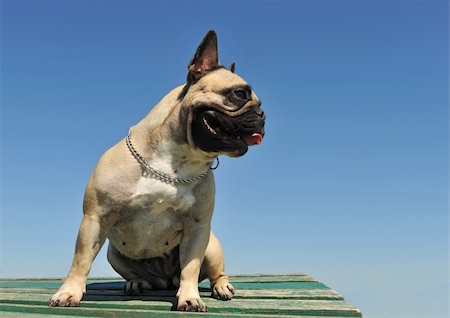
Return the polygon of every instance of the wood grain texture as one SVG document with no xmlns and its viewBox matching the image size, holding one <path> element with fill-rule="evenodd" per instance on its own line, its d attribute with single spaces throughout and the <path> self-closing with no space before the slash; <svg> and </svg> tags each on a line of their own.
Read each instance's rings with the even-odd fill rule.
<svg viewBox="0 0 450 318">
<path fill-rule="evenodd" d="M 120 317 L 264 317 L 336 317 L 362 317 L 359 310 L 345 301 L 341 295 L 306 274 L 288 274 L 284 275 L 241 275 L 231 276 L 231 280 L 237 290 L 234 300 L 226 302 L 220 301 L 210 298 L 209 282 L 200 283 L 200 292 L 203 299 L 208 306 L 209 312 L 205 314 L 172 312 L 171 309 L 176 300 L 176 291 L 149 291 L 142 295 L 136 296 L 127 296 L 123 294 L 124 281 L 120 279 L 96 279 L 88 281 L 87 292 L 79 308 L 48 308 L 47 303 L 49 298 L 57 289 L 61 283 L 61 279 L 25 280 L 0 280 L 0 317 Z"/>
</svg>

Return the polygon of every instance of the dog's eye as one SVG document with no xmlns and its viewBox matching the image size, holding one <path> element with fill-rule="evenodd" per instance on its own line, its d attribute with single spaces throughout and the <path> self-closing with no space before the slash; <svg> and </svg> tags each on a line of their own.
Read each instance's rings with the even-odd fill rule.
<svg viewBox="0 0 450 318">
<path fill-rule="evenodd" d="M 242 107 L 251 99 L 250 90 L 249 88 L 241 87 L 237 88 L 235 88 L 230 90 L 226 92 L 225 96 L 228 102 L 236 106 L 241 107 Z"/>
<path fill-rule="evenodd" d="M 244 89 L 237 89 L 233 90 L 234 95 L 239 99 L 244 100 L 248 100 L 248 92 Z"/>
</svg>

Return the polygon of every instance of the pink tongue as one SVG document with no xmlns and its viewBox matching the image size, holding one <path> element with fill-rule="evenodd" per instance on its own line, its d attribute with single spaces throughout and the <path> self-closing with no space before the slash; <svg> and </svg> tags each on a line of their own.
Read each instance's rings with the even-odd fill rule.
<svg viewBox="0 0 450 318">
<path fill-rule="evenodd" d="M 263 138 L 260 133 L 255 133 L 250 136 L 244 138 L 244 142 L 249 146 L 257 145 L 261 144 Z"/>
</svg>

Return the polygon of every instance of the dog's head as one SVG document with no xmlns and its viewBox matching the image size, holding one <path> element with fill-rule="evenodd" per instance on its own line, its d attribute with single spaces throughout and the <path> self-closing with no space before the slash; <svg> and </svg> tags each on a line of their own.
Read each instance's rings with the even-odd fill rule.
<svg viewBox="0 0 450 318">
<path fill-rule="evenodd" d="M 228 70 L 218 63 L 217 37 L 215 31 L 209 31 L 199 46 L 188 67 L 188 74 L 187 83 L 179 96 L 182 106 L 187 112 L 187 138 L 190 145 L 205 152 L 215 154 L 222 154 L 234 157 L 243 156 L 247 151 L 249 146 L 260 144 L 264 135 L 265 113 L 260 107 L 261 102 L 246 81 L 234 73 L 234 62 Z"/>
</svg>

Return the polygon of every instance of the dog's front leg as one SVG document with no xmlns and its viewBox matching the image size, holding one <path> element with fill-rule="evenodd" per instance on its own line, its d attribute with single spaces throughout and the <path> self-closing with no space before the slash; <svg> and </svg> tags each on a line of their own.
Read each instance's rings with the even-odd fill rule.
<svg viewBox="0 0 450 318">
<path fill-rule="evenodd" d="M 99 218 L 95 215 L 87 215 L 85 214 L 81 223 L 76 243 L 75 253 L 72 265 L 67 277 L 57 293 L 53 295 L 49 302 L 49 306 L 56 307 L 78 306 L 86 290 L 86 280 L 93 261 L 105 240 L 105 236 L 100 225 Z"/>
<path fill-rule="evenodd" d="M 205 252 L 209 240 L 210 230 L 210 224 L 199 224 L 195 221 L 192 221 L 197 224 L 187 224 L 185 227 L 180 245 L 180 263 L 181 267 L 180 286 L 177 295 L 178 301 L 177 310 L 184 311 L 194 311 L 207 312 L 207 305 L 201 300 L 198 289 L 198 283 L 199 275 Z"/>
</svg>

